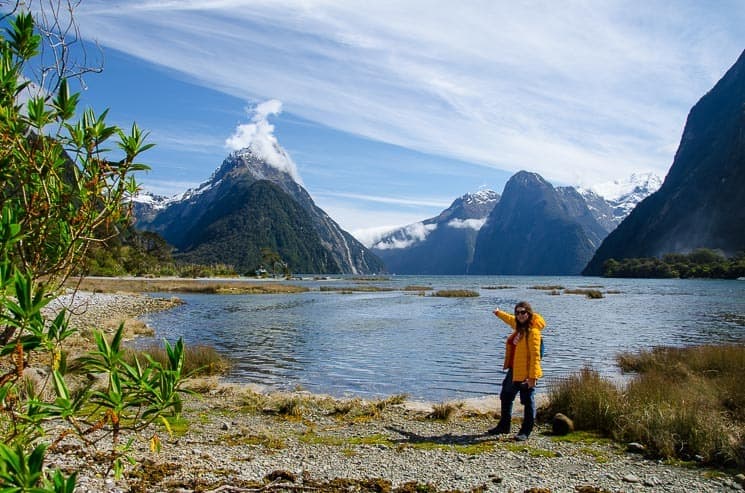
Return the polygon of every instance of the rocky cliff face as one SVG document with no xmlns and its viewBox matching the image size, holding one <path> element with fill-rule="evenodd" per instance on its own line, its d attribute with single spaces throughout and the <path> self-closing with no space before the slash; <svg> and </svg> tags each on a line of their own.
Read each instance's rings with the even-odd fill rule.
<svg viewBox="0 0 745 493">
<path fill-rule="evenodd" d="M 598 275 L 602 273 L 603 263 L 610 258 L 650 257 L 672 252 L 685 253 L 701 247 L 722 250 L 726 255 L 745 250 L 745 143 L 745 51 L 717 84 L 690 111 L 680 143 L 669 172 L 659 190 L 642 201 L 604 241 L 584 270 L 583 274 Z"/>
<path fill-rule="evenodd" d="M 604 233 L 577 192 L 565 189 L 557 190 L 537 174 L 521 171 L 513 176 L 507 183 L 499 203 L 493 210 L 478 235 L 472 264 L 469 269 L 470 274 L 553 275 L 569 275 L 578 274 L 592 255 Z"/>
</svg>

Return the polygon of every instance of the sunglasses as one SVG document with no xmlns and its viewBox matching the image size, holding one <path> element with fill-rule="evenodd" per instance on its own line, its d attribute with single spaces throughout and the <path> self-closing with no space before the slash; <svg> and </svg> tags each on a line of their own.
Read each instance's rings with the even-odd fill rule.
<svg viewBox="0 0 745 493">
<path fill-rule="evenodd" d="M 517 315 L 521 315 L 526 314 L 529 312 L 526 310 L 516 310 L 515 313 Z"/>
</svg>

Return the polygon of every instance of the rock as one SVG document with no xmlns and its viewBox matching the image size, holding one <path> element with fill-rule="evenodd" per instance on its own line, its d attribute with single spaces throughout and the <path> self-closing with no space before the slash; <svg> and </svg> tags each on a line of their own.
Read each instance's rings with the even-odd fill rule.
<svg viewBox="0 0 745 493">
<path fill-rule="evenodd" d="M 740 473 L 735 476 L 734 475 L 734 480 L 740 484 L 745 484 L 745 474 Z"/>
<path fill-rule="evenodd" d="M 635 442 L 632 442 L 627 444 L 626 450 L 629 452 L 636 453 L 644 453 L 646 449 L 645 446 L 639 443 Z"/>
<path fill-rule="evenodd" d="M 622 479 L 622 481 L 629 483 L 639 483 L 640 479 L 636 476 L 633 474 L 626 474 Z"/>
<path fill-rule="evenodd" d="M 552 420 L 552 434 L 557 435 L 563 436 L 574 431 L 574 423 L 570 418 L 565 415 L 561 413 L 557 413 Z"/>
<path fill-rule="evenodd" d="M 286 482 L 295 483 L 297 480 L 297 476 L 289 471 L 283 470 L 275 470 L 264 477 L 265 482 Z"/>
<path fill-rule="evenodd" d="M 660 480 L 654 476 L 650 476 L 652 477 L 646 478 L 643 482 L 643 484 L 648 487 L 652 487 L 661 484 Z"/>
</svg>

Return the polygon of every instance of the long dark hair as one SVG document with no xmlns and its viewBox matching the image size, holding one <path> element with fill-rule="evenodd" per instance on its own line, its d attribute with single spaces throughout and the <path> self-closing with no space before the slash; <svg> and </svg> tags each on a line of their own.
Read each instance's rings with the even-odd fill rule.
<svg viewBox="0 0 745 493">
<path fill-rule="evenodd" d="M 519 332 L 526 334 L 529 332 L 531 323 L 532 322 L 533 312 L 531 305 L 525 301 L 519 301 L 515 306 L 515 317 L 516 327 Z M 521 322 L 517 316 L 517 309 L 524 309 L 528 312 L 528 316 L 524 322 Z"/>
</svg>

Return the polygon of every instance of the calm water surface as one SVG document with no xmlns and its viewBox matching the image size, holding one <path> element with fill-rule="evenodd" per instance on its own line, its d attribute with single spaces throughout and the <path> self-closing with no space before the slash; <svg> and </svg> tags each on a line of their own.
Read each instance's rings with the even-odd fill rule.
<svg viewBox="0 0 745 493">
<path fill-rule="evenodd" d="M 510 311 L 518 300 L 527 300 L 548 322 L 543 333 L 546 345 L 543 367 L 546 378 L 564 375 L 589 365 L 607 376 L 619 376 L 614 357 L 620 352 L 662 345 L 680 346 L 745 340 L 745 281 L 691 280 L 635 280 L 575 277 L 435 276 L 396 276 L 387 281 L 358 283 L 352 280 L 294 281 L 311 289 L 308 293 L 284 295 L 179 295 L 187 303 L 173 310 L 148 315 L 146 322 L 155 329 L 156 340 L 184 338 L 186 344 L 209 344 L 234 361 L 228 381 L 260 384 L 273 389 L 301 388 L 320 393 L 374 397 L 404 393 L 415 399 L 439 401 L 498 394 L 503 375 L 501 369 L 508 327 L 491 314 L 495 307 Z M 471 289 L 481 293 L 477 298 L 440 298 L 401 291 L 407 285 L 423 285 L 438 289 Z M 592 287 L 605 293 L 604 298 L 593 300 L 581 295 L 566 294 L 554 295 L 534 287 L 556 285 L 571 289 Z M 397 291 L 347 294 L 320 291 L 321 286 L 351 286 L 359 284 L 393 288 Z M 153 343 L 142 339 L 139 344 Z"/>
</svg>

